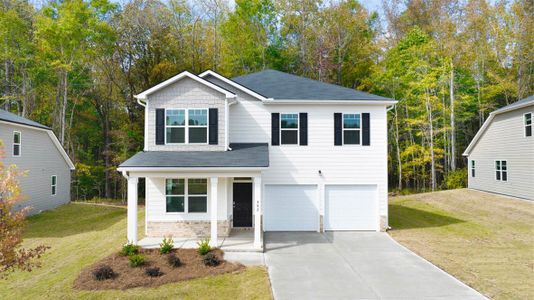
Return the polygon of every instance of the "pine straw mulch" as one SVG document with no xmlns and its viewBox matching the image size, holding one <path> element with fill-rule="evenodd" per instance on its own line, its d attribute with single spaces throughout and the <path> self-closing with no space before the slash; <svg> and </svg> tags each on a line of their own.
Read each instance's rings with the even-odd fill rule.
<svg viewBox="0 0 534 300">
<path fill-rule="evenodd" d="M 98 262 L 82 270 L 82 271 L 74 283 L 74 289 L 86 290 L 125 289 L 140 287 L 156 287 L 164 284 L 220 274 L 240 271 L 246 268 L 242 265 L 228 262 L 223 259 L 224 252 L 219 249 L 215 249 L 211 251 L 221 259 L 221 263 L 216 267 L 205 266 L 202 260 L 203 257 L 199 254 L 196 249 L 174 249 L 173 251 L 180 260 L 182 264 L 180 267 L 174 268 L 169 265 L 167 259 L 168 254 L 160 254 L 158 249 L 144 249 L 139 252 L 145 256 L 146 262 L 143 266 L 137 267 L 130 267 L 128 258 L 117 253 L 109 256 Z M 115 278 L 100 281 L 96 280 L 93 275 L 93 271 L 103 265 L 107 265 L 111 267 L 116 274 Z M 151 267 L 159 267 L 163 275 L 156 277 L 151 277 L 145 274 L 145 269 Z"/>
</svg>

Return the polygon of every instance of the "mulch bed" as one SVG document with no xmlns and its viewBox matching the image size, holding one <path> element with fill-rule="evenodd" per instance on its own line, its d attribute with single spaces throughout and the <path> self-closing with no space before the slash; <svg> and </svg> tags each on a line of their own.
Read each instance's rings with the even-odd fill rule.
<svg viewBox="0 0 534 300">
<path fill-rule="evenodd" d="M 138 287 L 156 287 L 164 284 L 232 272 L 236 272 L 244 269 L 244 265 L 228 262 L 223 260 L 223 251 L 216 249 L 210 251 L 221 259 L 221 263 L 217 266 L 212 267 L 204 265 L 201 254 L 200 256 L 196 249 L 174 249 L 173 251 L 183 264 L 179 267 L 173 268 L 168 264 L 167 257 L 168 254 L 160 254 L 158 249 L 144 249 L 139 252 L 145 256 L 146 262 L 143 266 L 137 267 L 130 267 L 128 257 L 122 256 L 117 253 L 107 257 L 97 263 L 82 270 L 82 271 L 74 283 L 74 288 L 82 290 L 128 289 Z M 110 266 L 117 275 L 113 278 L 100 281 L 96 280 L 93 275 L 93 271 L 104 264 Z M 163 275 L 156 277 L 151 277 L 145 274 L 145 269 L 151 267 L 159 267 Z"/>
</svg>

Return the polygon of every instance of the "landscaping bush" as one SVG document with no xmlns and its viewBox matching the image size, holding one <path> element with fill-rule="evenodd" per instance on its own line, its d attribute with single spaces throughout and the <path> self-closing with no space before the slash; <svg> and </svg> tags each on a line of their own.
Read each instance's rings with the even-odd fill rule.
<svg viewBox="0 0 534 300">
<path fill-rule="evenodd" d="M 172 250 L 174 246 L 173 242 L 172 237 L 168 237 L 170 238 L 164 238 L 161 244 L 160 245 L 160 253 L 162 254 L 166 254 L 172 251 Z"/>
<path fill-rule="evenodd" d="M 181 266 L 181 262 L 178 256 L 177 256 L 173 253 L 171 253 L 168 257 L 167 259 L 170 266 L 174 268 L 179 267 Z"/>
<path fill-rule="evenodd" d="M 203 263 L 207 266 L 218 266 L 221 262 L 220 260 L 215 254 L 211 253 L 207 253 L 204 257 L 203 259 Z"/>
<path fill-rule="evenodd" d="M 148 268 L 145 270 L 145 274 L 151 277 L 158 277 L 164 274 L 161 272 L 159 267 L 151 267 L 153 268 Z"/>
<path fill-rule="evenodd" d="M 138 254 L 140 247 L 137 245 L 132 244 L 134 243 L 126 243 L 128 244 L 123 245 L 122 249 L 120 253 L 121 255 L 126 256 L 132 256 L 130 255 Z"/>
<path fill-rule="evenodd" d="M 145 256 L 140 254 L 135 254 L 130 256 L 129 257 L 130 266 L 132 267 L 138 267 L 145 264 Z"/>
<path fill-rule="evenodd" d="M 198 245 L 198 253 L 201 255 L 205 255 L 212 250 L 209 244 L 209 239 L 205 239 L 203 240 L 202 240 L 197 243 Z"/>
<path fill-rule="evenodd" d="M 107 265 L 102 265 L 95 270 L 93 271 L 93 275 L 96 280 L 100 281 L 113 278 L 116 274 L 115 273 L 111 267 Z"/>
</svg>

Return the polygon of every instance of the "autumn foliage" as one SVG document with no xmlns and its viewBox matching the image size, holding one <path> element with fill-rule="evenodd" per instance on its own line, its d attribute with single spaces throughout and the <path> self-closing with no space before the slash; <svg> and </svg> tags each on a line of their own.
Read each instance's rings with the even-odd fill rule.
<svg viewBox="0 0 534 300">
<path fill-rule="evenodd" d="M 8 273 L 17 269 L 26 271 L 30 271 L 35 267 L 39 266 L 39 262 L 35 260 L 40 257 L 49 247 L 40 245 L 32 249 L 26 249 L 21 247 L 23 231 L 25 227 L 25 217 L 30 208 L 28 207 L 16 211 L 12 208 L 23 199 L 17 177 L 25 176 L 24 172 L 19 171 L 15 165 L 4 166 L 3 160 L 4 154 L 3 144 L 0 140 L 0 277 L 5 277 Z"/>
</svg>

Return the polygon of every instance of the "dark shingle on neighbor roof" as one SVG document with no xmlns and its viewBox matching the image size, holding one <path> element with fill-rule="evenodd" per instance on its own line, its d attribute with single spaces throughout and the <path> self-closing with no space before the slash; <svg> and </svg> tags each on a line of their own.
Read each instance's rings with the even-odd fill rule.
<svg viewBox="0 0 534 300">
<path fill-rule="evenodd" d="M 187 167 L 193 168 L 198 167 L 269 167 L 269 161 L 268 144 L 260 143 L 235 143 L 230 145 L 231 151 L 152 151 L 140 152 L 121 164 L 119 167 Z"/>
<path fill-rule="evenodd" d="M 12 123 L 20 124 L 35 127 L 50 130 L 51 128 L 31 120 L 21 117 L 17 115 L 4 110 L 0 109 L 0 120 Z"/>
<path fill-rule="evenodd" d="M 232 80 L 268 98 L 290 100 L 373 100 L 382 101 L 391 99 L 352 89 L 332 84 L 322 82 L 274 70 L 265 70 L 259 72 L 233 78 Z"/>
<path fill-rule="evenodd" d="M 518 106 L 531 102 L 534 104 L 534 95 L 530 96 L 521 100 L 520 100 L 508 105 L 496 110 L 495 112 L 498 112 L 506 109 L 511 109 Z"/>
</svg>

